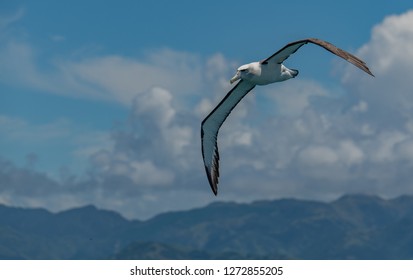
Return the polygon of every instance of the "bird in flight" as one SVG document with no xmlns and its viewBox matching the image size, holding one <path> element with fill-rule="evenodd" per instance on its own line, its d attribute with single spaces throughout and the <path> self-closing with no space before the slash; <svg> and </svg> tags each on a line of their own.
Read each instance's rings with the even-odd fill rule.
<svg viewBox="0 0 413 280">
<path fill-rule="evenodd" d="M 219 155 L 217 142 L 217 138 L 220 127 L 234 108 L 248 92 L 249 92 L 257 85 L 265 85 L 294 78 L 298 75 L 298 70 L 288 68 L 282 64 L 287 58 L 305 44 L 310 43 L 317 45 L 353 64 L 368 74 L 374 77 L 365 62 L 353 55 L 339 48 L 328 42 L 314 38 L 309 38 L 289 43 L 285 46 L 269 57 L 258 62 L 254 62 L 240 66 L 237 71 L 234 77 L 230 79 L 230 84 L 239 81 L 201 123 L 201 136 L 202 154 L 207 177 L 213 193 L 217 196 L 218 190 L 219 166 Z"/>
</svg>

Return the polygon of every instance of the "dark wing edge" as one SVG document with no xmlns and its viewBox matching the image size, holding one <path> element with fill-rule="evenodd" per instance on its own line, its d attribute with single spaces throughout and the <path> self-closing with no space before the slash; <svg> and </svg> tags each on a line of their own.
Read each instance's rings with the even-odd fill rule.
<svg viewBox="0 0 413 280">
<path fill-rule="evenodd" d="M 309 42 L 308 39 L 307 39 L 296 41 L 288 44 L 269 57 L 259 62 L 262 64 L 268 63 L 271 60 L 276 60 L 276 63 L 281 63 L 287 59 L 290 55 L 295 53 L 298 49 Z"/>
<path fill-rule="evenodd" d="M 256 86 L 253 84 L 242 80 L 234 86 L 220 102 L 202 122 L 201 127 L 201 139 L 202 153 L 204 165 L 210 186 L 214 194 L 217 195 L 218 191 L 219 165 L 219 155 L 217 141 L 218 132 L 223 123 L 237 104 L 241 101 L 243 97 Z"/>
<path fill-rule="evenodd" d="M 357 57 L 348 52 L 343 50 L 328 42 L 315 38 L 310 38 L 309 37 L 308 42 L 315 44 L 322 47 L 332 53 L 346 60 L 352 64 L 359 68 L 368 74 L 374 77 L 374 76 L 370 70 L 367 66 L 366 63 Z"/>
<path fill-rule="evenodd" d="M 271 60 L 275 59 L 277 63 L 281 63 L 287 59 L 290 55 L 296 52 L 299 48 L 308 43 L 311 43 L 317 45 L 338 56 L 346 60 L 368 74 L 374 77 L 374 76 L 370 70 L 367 66 L 365 62 L 348 52 L 343 50 L 328 42 L 320 39 L 314 38 L 309 38 L 293 42 L 288 44 L 278 51 L 266 59 L 261 61 L 262 64 L 268 63 Z"/>
</svg>

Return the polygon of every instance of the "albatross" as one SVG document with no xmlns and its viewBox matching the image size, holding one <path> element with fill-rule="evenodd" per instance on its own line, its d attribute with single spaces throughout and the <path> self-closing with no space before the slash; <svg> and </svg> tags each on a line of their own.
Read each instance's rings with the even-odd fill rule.
<svg viewBox="0 0 413 280">
<path fill-rule="evenodd" d="M 234 108 L 246 94 L 250 92 L 256 85 L 265 85 L 273 83 L 280 82 L 296 77 L 300 71 L 287 68 L 283 63 L 290 55 L 294 53 L 305 44 L 311 43 L 321 47 L 330 52 L 346 60 L 370 75 L 374 77 L 364 61 L 326 41 L 314 38 L 309 38 L 289 43 L 285 46 L 264 60 L 243 65 L 238 68 L 234 77 L 230 79 L 230 83 L 238 82 L 227 94 L 202 122 L 201 127 L 201 137 L 202 155 L 207 176 L 211 189 L 216 196 L 218 192 L 219 164 L 219 155 L 217 141 L 218 132 L 223 123 Z"/>
</svg>

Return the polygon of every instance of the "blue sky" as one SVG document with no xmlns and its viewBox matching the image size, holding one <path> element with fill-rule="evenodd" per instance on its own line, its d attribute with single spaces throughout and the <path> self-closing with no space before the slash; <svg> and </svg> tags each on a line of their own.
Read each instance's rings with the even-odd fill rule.
<svg viewBox="0 0 413 280">
<path fill-rule="evenodd" d="M 350 192 L 370 193 L 388 197 L 412 193 L 413 143 L 413 99 L 410 95 L 411 81 L 406 73 L 412 70 L 413 54 L 408 46 L 413 40 L 412 6 L 406 1 L 383 2 L 378 5 L 372 2 L 348 1 L 341 7 L 329 1 L 292 1 L 282 3 L 273 1 L 220 1 L 198 2 L 190 1 L 69 1 L 1 1 L 0 9 L 0 203 L 30 207 L 44 207 L 54 211 L 87 204 L 118 211 L 130 218 L 147 218 L 159 212 L 197 207 L 219 200 L 249 201 L 257 199 L 288 197 L 329 200 Z M 308 37 L 319 37 L 356 54 L 368 63 L 376 78 L 371 78 L 317 47 L 305 46 L 285 64 L 300 71 L 299 78 L 285 83 L 256 88 L 236 109 L 222 128 L 219 140 L 221 155 L 221 179 L 219 197 L 213 197 L 203 170 L 199 139 L 200 122 L 230 89 L 228 82 L 239 65 L 265 58 L 289 42 Z"/>
</svg>

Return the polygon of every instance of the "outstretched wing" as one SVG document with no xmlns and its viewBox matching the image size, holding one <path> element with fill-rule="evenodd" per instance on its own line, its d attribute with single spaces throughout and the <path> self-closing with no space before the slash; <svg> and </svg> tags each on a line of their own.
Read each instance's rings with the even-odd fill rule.
<svg viewBox="0 0 413 280">
<path fill-rule="evenodd" d="M 353 55 L 339 48 L 328 42 L 319 39 L 313 38 L 309 38 L 307 39 L 301 40 L 290 43 L 266 59 L 261 61 L 262 64 L 267 64 L 265 63 L 272 62 L 281 63 L 285 60 L 292 54 L 296 52 L 299 48 L 308 43 L 312 43 L 319 46 L 340 57 L 346 60 L 372 76 L 375 76 L 371 72 L 367 66 L 365 62 Z"/>
<path fill-rule="evenodd" d="M 214 194 L 217 195 L 218 188 L 217 188 L 219 173 L 219 156 L 217 142 L 217 136 L 221 126 L 232 110 L 248 92 L 252 90 L 255 86 L 255 85 L 243 80 L 242 80 L 234 86 L 223 99 L 202 122 L 201 129 L 201 140 L 203 160 L 209 183 Z"/>
</svg>

